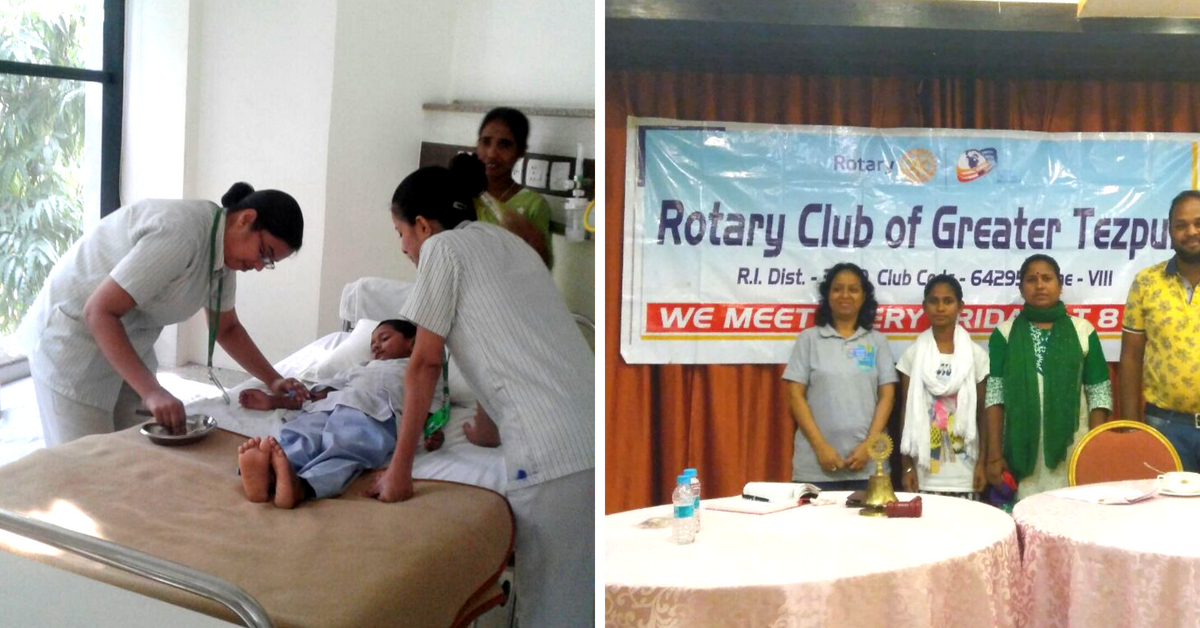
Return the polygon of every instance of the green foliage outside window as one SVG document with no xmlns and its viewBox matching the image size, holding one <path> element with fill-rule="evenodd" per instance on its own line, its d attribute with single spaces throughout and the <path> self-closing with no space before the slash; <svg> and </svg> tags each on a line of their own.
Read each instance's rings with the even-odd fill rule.
<svg viewBox="0 0 1200 628">
<path fill-rule="evenodd" d="M 83 196 L 81 167 L 84 141 L 84 83 L 78 81 L 0 74 L 0 336 L 11 334 L 32 303 L 53 266 L 81 233 Z M 43 15 L 29 9 L 0 11 L 0 59 L 63 66 L 79 67 L 82 53 L 80 32 L 83 27 L 82 9 L 69 15 Z"/>
</svg>

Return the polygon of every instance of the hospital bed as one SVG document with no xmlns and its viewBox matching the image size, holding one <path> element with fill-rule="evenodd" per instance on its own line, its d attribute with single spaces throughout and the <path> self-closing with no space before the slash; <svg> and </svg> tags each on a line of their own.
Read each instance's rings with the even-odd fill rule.
<svg viewBox="0 0 1200 628">
<path fill-rule="evenodd" d="M 415 498 L 399 504 L 383 504 L 360 495 L 370 479 L 361 477 L 343 497 L 308 503 L 292 511 L 245 501 L 236 472 L 236 449 L 244 437 L 219 429 L 198 443 L 184 447 L 159 447 L 133 430 L 86 438 L 39 451 L 0 468 L 0 529 L 13 530 L 18 536 L 0 535 L 0 548 L 55 567 L 229 621 L 246 621 L 246 625 L 306 628 L 350 626 L 462 626 L 501 598 L 495 582 L 512 552 L 512 513 L 503 497 L 487 489 L 441 481 L 417 481 Z M 126 565 L 130 556 L 154 559 L 147 565 Z M 76 547 L 91 536 L 106 541 L 104 545 Z M 37 528 L 38 521 L 52 522 L 55 528 Z M 162 578 L 144 567 L 167 570 Z"/>
<path fill-rule="evenodd" d="M 412 287 L 412 283 L 382 278 L 367 277 L 351 282 L 344 287 L 339 309 L 343 330 L 321 337 L 298 350 L 275 365 L 281 375 L 295 377 L 311 384 L 370 358 L 369 341 L 376 322 L 396 317 Z M 439 450 L 432 452 L 420 451 L 414 462 L 414 478 L 451 481 L 483 487 L 503 494 L 506 487 L 503 448 L 482 448 L 469 444 L 463 432 L 463 425 L 472 420 L 476 411 L 475 397 L 451 359 L 449 373 L 450 419 L 444 429 L 445 443 Z M 221 427 L 246 436 L 277 435 L 287 419 L 298 412 L 285 410 L 263 411 L 248 410 L 237 405 L 237 398 L 241 391 L 251 388 L 266 389 L 260 381 L 251 380 L 228 390 L 232 403 L 227 405 L 219 395 L 187 404 L 188 411 L 214 416 Z"/>
<path fill-rule="evenodd" d="M 512 512 L 503 498 L 505 475 L 502 449 L 479 448 L 466 442 L 461 426 L 474 415 L 474 400 L 451 361 L 451 416 L 440 451 L 419 453 L 414 464 L 417 498 L 398 504 L 383 504 L 359 495 L 370 478 L 360 478 L 345 495 L 284 511 L 244 500 L 236 473 L 236 446 L 249 435 L 277 434 L 289 413 L 249 411 L 235 406 L 237 393 L 259 382 L 255 380 L 229 390 L 235 404 L 228 406 L 217 396 L 188 404 L 188 411 L 212 414 L 221 428 L 194 445 L 175 448 L 154 446 L 135 430 L 91 437 L 35 453 L 0 470 L 0 549 L 226 620 L 254 626 L 464 626 L 506 598 L 498 583 L 510 563 L 514 534 Z M 365 278 L 346 286 L 339 311 L 346 330 L 320 338 L 275 365 L 282 374 L 312 380 L 355 354 L 355 345 L 374 326 L 361 323 L 395 317 L 411 285 L 386 279 Z M 110 560 L 114 552 L 124 558 L 141 557 L 141 566 Z M 47 545 L 29 545 L 29 538 L 42 539 Z M 171 571 L 168 578 L 145 566 Z M 578 317 L 585 330 L 591 321 Z M 101 548 L 76 546 L 96 542 Z"/>
</svg>

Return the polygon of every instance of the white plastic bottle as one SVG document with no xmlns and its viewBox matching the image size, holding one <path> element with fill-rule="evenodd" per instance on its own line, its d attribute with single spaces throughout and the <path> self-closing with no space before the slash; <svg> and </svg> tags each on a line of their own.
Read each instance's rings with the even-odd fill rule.
<svg viewBox="0 0 1200 628">
<path fill-rule="evenodd" d="M 694 499 L 694 512 L 695 526 L 697 533 L 701 528 L 701 484 L 696 469 L 692 468 L 688 468 L 684 470 L 684 475 L 690 477 L 690 486 Z"/>
<path fill-rule="evenodd" d="M 690 486 L 690 476 L 680 475 L 677 479 L 677 485 L 673 493 L 672 499 L 674 506 L 674 515 L 672 539 L 677 544 L 690 544 L 694 542 L 696 533 L 693 516 L 694 508 L 694 500 Z"/>
</svg>

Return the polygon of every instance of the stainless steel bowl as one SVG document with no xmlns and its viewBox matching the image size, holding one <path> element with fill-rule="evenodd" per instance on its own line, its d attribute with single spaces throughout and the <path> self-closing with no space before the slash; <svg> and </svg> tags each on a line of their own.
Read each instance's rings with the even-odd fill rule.
<svg viewBox="0 0 1200 628">
<path fill-rule="evenodd" d="M 193 414 L 186 417 L 185 433 L 171 435 L 165 426 L 153 421 L 148 422 L 142 425 L 140 431 L 153 442 L 160 445 L 169 446 L 185 445 L 197 442 L 207 436 L 217 425 L 216 419 L 207 415 Z"/>
</svg>

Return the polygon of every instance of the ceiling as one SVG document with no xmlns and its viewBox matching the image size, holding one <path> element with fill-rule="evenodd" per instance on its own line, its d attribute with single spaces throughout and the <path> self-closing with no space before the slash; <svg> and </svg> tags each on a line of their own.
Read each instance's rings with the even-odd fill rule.
<svg viewBox="0 0 1200 628">
<path fill-rule="evenodd" d="M 1200 56 L 1195 51 L 1200 41 L 1200 22 L 1183 18 L 1183 6 L 1200 8 L 1200 1 L 1174 2 L 1167 0 L 1086 0 L 1078 7 L 1072 3 L 963 0 L 724 0 L 718 3 L 694 0 L 606 0 L 606 67 L 610 69 L 692 69 L 712 71 L 904 75 L 1003 76 L 1083 79 L 1200 80 Z"/>
</svg>

